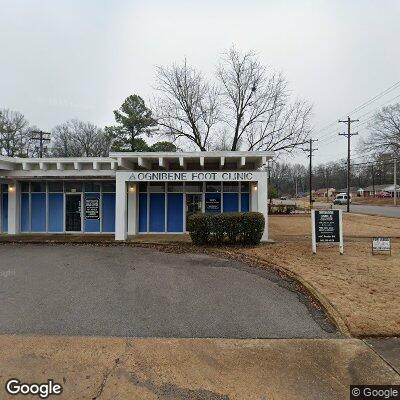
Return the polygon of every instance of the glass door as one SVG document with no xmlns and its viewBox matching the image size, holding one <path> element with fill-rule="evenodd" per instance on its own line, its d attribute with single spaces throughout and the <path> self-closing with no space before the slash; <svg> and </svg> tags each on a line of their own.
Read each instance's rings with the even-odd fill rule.
<svg viewBox="0 0 400 400">
<path fill-rule="evenodd" d="M 66 207 L 65 224 L 67 232 L 81 232 L 82 228 L 81 200 L 81 194 L 66 194 Z"/>
<path fill-rule="evenodd" d="M 197 213 L 201 213 L 202 211 L 202 199 L 203 195 L 201 193 L 195 194 L 191 194 L 187 193 L 186 196 L 186 225 L 187 223 L 187 218 L 191 215 Z"/>
</svg>

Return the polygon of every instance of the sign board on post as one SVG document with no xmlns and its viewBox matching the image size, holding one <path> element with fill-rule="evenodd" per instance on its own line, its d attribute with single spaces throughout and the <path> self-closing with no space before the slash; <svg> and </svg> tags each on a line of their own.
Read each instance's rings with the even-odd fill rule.
<svg viewBox="0 0 400 400">
<path fill-rule="evenodd" d="M 373 255 L 383 253 L 389 253 L 391 256 L 391 238 L 387 237 L 373 237 L 372 240 L 372 253 Z"/>
<path fill-rule="evenodd" d="M 343 254 L 343 241 L 342 218 L 342 210 L 312 210 L 312 250 L 315 255 L 316 251 L 316 247 L 317 243 L 339 243 L 340 254 Z"/>
</svg>

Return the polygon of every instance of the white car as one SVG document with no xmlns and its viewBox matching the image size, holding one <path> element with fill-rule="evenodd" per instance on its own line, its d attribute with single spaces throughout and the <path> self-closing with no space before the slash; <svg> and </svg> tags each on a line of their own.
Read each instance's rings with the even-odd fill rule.
<svg viewBox="0 0 400 400">
<path fill-rule="evenodd" d="M 333 203 L 335 204 L 344 205 L 342 204 L 347 204 L 347 193 L 341 193 L 337 194 Z M 351 194 L 350 197 L 349 202 L 351 203 L 352 201 Z"/>
</svg>

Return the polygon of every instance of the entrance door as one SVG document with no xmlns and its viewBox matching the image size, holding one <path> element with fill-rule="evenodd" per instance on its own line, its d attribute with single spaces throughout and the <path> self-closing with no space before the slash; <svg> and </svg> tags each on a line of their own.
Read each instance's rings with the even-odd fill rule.
<svg viewBox="0 0 400 400">
<path fill-rule="evenodd" d="M 202 211 L 202 194 L 186 194 L 186 227 L 187 225 L 187 218 L 191 215 L 197 213 L 201 213 Z"/>
<path fill-rule="evenodd" d="M 81 232 L 82 229 L 81 224 L 81 194 L 66 194 L 66 231 L 73 232 Z"/>
</svg>

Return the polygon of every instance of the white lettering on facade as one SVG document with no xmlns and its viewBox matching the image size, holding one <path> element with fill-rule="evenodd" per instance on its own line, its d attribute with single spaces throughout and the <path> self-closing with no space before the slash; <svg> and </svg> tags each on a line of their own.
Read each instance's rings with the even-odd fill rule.
<svg viewBox="0 0 400 400">
<path fill-rule="evenodd" d="M 127 181 L 249 181 L 253 180 L 253 172 L 246 171 L 244 172 L 209 172 L 205 171 L 193 172 L 175 172 L 171 171 L 165 172 L 151 171 L 153 172 L 134 172 L 130 174 Z"/>
</svg>

